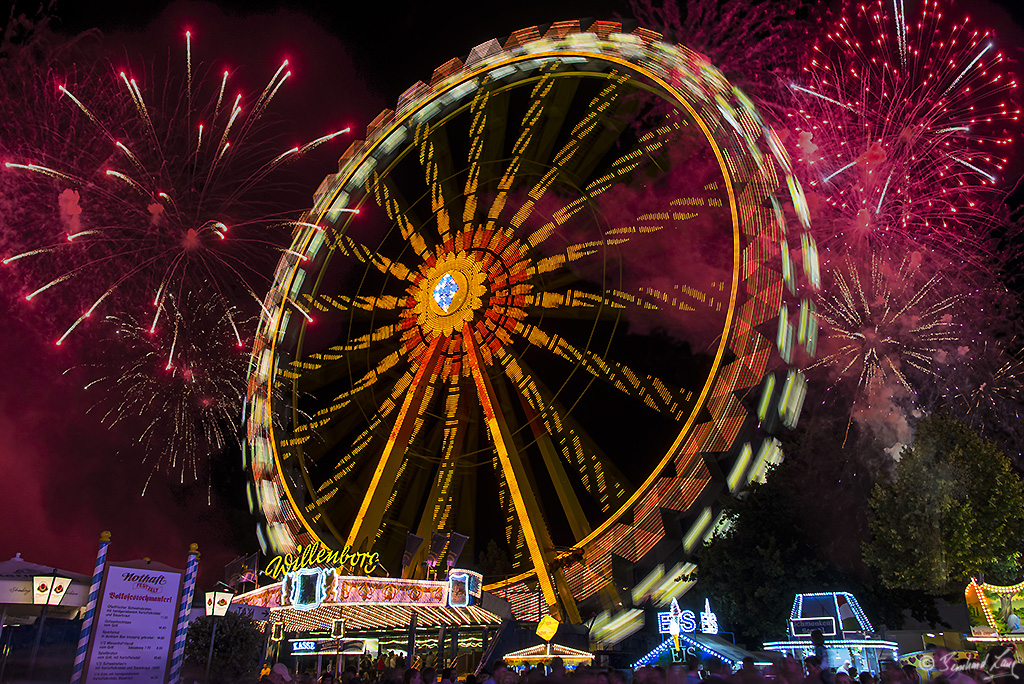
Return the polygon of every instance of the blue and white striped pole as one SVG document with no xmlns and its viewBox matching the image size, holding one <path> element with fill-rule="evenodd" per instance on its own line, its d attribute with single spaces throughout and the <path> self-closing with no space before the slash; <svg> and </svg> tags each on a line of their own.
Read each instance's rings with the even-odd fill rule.
<svg viewBox="0 0 1024 684">
<path fill-rule="evenodd" d="M 103 531 L 100 536 L 100 543 L 82 625 L 71 678 L 71 684 L 79 684 L 82 680 L 84 672 L 84 664 L 95 613 L 98 601 L 98 594 L 106 561 L 107 549 L 110 543 L 111 535 L 109 531 Z"/>
<path fill-rule="evenodd" d="M 168 680 L 169 684 L 175 684 L 179 681 L 184 652 L 185 640 L 188 624 L 188 618 L 191 608 L 198 568 L 199 556 L 198 545 L 194 543 L 190 546 L 181 600 L 179 608 L 177 626 L 173 646 L 170 671 Z"/>
</svg>

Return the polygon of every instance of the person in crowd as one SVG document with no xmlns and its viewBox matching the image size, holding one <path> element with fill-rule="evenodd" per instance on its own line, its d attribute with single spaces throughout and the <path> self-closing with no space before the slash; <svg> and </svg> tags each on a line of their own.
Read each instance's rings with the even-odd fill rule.
<svg viewBox="0 0 1024 684">
<path fill-rule="evenodd" d="M 871 672 L 865 670 L 859 674 L 859 680 L 860 684 L 875 684 L 875 679 Z"/>
<path fill-rule="evenodd" d="M 734 677 L 734 681 L 738 684 L 766 684 L 766 679 L 757 668 L 753 657 L 747 656 L 743 658 L 741 669 L 737 671 Z"/>
<path fill-rule="evenodd" d="M 820 662 L 820 677 L 824 684 L 832 684 L 832 671 L 828 652 L 823 634 L 819 629 L 811 630 L 810 639 L 814 648 L 814 656 L 818 658 Z"/>
<path fill-rule="evenodd" d="M 292 678 L 287 667 L 284 663 L 276 663 L 271 669 L 270 673 L 266 676 L 272 684 L 283 684 L 287 682 L 291 682 L 293 678 Z"/>
<path fill-rule="evenodd" d="M 628 684 L 628 680 L 625 672 L 621 670 L 617 669 L 613 669 L 608 673 L 609 679 L 609 684 Z"/>
<path fill-rule="evenodd" d="M 566 672 L 563 660 L 559 657 L 555 657 L 550 664 L 550 675 L 552 678 L 561 680 L 565 678 Z"/>
<path fill-rule="evenodd" d="M 853 680 L 847 672 L 841 670 L 836 672 L 834 676 L 834 684 L 853 684 Z"/>
<path fill-rule="evenodd" d="M 727 684 L 726 676 L 727 668 L 722 660 L 712 657 L 705 660 L 705 665 L 708 675 L 705 680 L 706 684 Z"/>
<path fill-rule="evenodd" d="M 408 668 L 405 672 L 402 680 L 403 684 L 423 684 L 420 671 L 414 668 Z"/>
<path fill-rule="evenodd" d="M 999 644 L 989 649 L 983 661 L 980 665 L 990 677 L 993 684 L 1011 684 L 1015 679 L 1012 668 L 1015 663 L 1014 651 L 1011 645 L 1005 644 Z"/>
<path fill-rule="evenodd" d="M 779 678 L 782 684 L 799 684 L 803 681 L 804 675 L 803 671 L 799 663 L 793 656 L 789 655 L 782 662 L 779 669 Z"/>
<path fill-rule="evenodd" d="M 935 651 L 934 657 L 936 668 L 942 676 L 949 680 L 949 684 L 973 684 L 973 679 L 963 673 L 962 669 L 958 664 L 953 654 L 947 648 L 939 646 Z"/>
<path fill-rule="evenodd" d="M 804 666 L 807 674 L 803 681 L 806 684 L 825 684 L 822 675 L 823 670 L 822 665 L 822 660 L 816 655 L 804 658 Z"/>
<path fill-rule="evenodd" d="M 465 680 L 465 684 L 479 684 L 476 675 L 473 673 L 468 673 Z"/>
<path fill-rule="evenodd" d="M 436 670 L 432 667 L 427 667 L 422 670 L 422 678 L 423 684 L 437 684 Z"/>
<path fill-rule="evenodd" d="M 456 684 L 458 680 L 457 675 L 454 668 L 449 667 L 443 669 L 441 675 L 441 679 L 440 684 Z"/>
<path fill-rule="evenodd" d="M 687 655 L 685 663 L 685 684 L 700 684 L 701 680 L 699 669 L 699 659 L 693 654 Z"/>
</svg>

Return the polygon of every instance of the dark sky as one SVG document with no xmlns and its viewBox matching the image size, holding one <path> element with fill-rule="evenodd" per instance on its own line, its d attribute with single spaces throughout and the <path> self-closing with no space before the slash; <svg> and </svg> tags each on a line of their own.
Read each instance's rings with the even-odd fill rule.
<svg viewBox="0 0 1024 684">
<path fill-rule="evenodd" d="M 452 57 L 466 55 L 473 46 L 525 26 L 572 18 L 629 16 L 628 1 L 589 0 L 428 3 L 364 2 L 306 2 L 282 4 L 258 1 L 213 4 L 196 2 L 110 3 L 63 2 L 57 6 L 58 28 L 71 33 L 96 27 L 125 54 L 160 58 L 168 50 L 180 50 L 184 28 L 193 30 L 193 57 L 240 65 L 247 90 L 259 89 L 284 57 L 290 58 L 293 77 L 279 96 L 280 111 L 300 141 L 350 124 L 358 136 L 368 121 L 417 80 L 428 81 L 434 68 Z M 80 380 L 63 374 L 69 359 L 25 326 L 6 323 L 0 329 L 0 355 L 6 371 L 0 387 L 0 461 L 4 462 L 3 521 L 0 525 L 0 560 L 20 552 L 31 561 L 89 573 L 100 530 L 113 530 L 112 558 L 122 560 L 147 556 L 172 565 L 182 565 L 188 543 L 198 541 L 204 553 L 202 583 L 207 586 L 218 580 L 224 564 L 240 552 L 257 549 L 252 524 L 244 510 L 243 477 L 236 452 L 229 452 L 214 470 L 213 506 L 206 506 L 207 486 L 180 487 L 159 479 L 144 498 L 140 495 L 147 470 L 125 432 L 104 430 L 86 410 L 90 404 L 78 389 Z M 1017 0 L 997 0 L 988 6 L 970 2 L 977 21 L 1000 27 L 1005 47 L 1013 46 L 1019 59 L 1024 36 L 1018 27 L 1023 12 Z M 311 194 L 320 178 L 335 169 L 335 160 L 348 144 L 347 139 L 307 161 Z M 19 320 L 2 311 L 4 321 Z"/>
</svg>

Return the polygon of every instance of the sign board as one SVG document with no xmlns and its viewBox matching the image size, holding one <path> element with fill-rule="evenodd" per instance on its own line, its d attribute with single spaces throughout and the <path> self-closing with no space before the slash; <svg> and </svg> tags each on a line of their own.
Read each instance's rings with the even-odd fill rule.
<svg viewBox="0 0 1024 684">
<path fill-rule="evenodd" d="M 183 572 L 161 565 L 141 562 L 106 565 L 98 600 L 98 607 L 87 658 L 85 684 L 142 683 L 162 684 L 166 679 L 176 626 L 176 620 L 183 580 Z"/>
<path fill-rule="evenodd" d="M 309 655 L 324 652 L 334 655 L 339 654 L 362 654 L 369 651 L 367 650 L 368 640 L 355 640 L 312 638 L 308 639 L 295 639 L 290 641 L 290 651 L 292 655 Z"/>
<path fill-rule="evenodd" d="M 833 636 L 837 635 L 837 631 L 836 620 L 831 617 L 814 617 L 810 618 L 796 618 L 790 619 L 790 628 L 792 636 L 809 636 L 815 630 L 820 630 L 823 636 Z"/>
<path fill-rule="evenodd" d="M 657 614 L 659 634 L 671 634 L 673 610 L 677 612 L 678 632 L 684 634 L 697 632 L 698 628 L 697 615 L 691 610 L 680 610 L 674 598 L 671 610 L 666 612 L 661 612 Z M 716 634 L 720 631 L 716 614 L 711 611 L 709 601 L 705 599 L 704 611 L 700 612 L 700 632 L 707 634 Z"/>
<path fill-rule="evenodd" d="M 233 602 L 228 609 L 228 613 L 238 613 L 246 616 L 253 620 L 260 621 L 267 621 L 269 618 L 269 607 L 250 605 Z"/>
<path fill-rule="evenodd" d="M 696 632 L 697 627 L 696 616 L 694 612 L 690 610 L 682 610 L 680 616 L 680 633 L 691 633 Z M 671 613 L 667 612 L 660 612 L 658 615 L 659 634 L 670 634 Z"/>
</svg>

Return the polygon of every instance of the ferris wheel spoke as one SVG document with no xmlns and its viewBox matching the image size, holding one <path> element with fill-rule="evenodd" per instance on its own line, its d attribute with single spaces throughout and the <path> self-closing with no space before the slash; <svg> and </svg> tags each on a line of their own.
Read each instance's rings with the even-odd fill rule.
<svg viewBox="0 0 1024 684">
<path fill-rule="evenodd" d="M 377 203 L 398 228 L 402 236 L 409 244 L 417 255 L 426 258 L 428 249 L 423 236 L 422 223 L 414 215 L 409 204 L 402 196 L 398 189 L 394 187 L 389 177 L 382 178 L 378 172 L 374 171 L 366 183 L 368 192 L 372 193 Z"/>
<path fill-rule="evenodd" d="M 401 351 L 393 351 L 378 362 L 376 366 L 361 377 L 348 391 L 338 394 L 329 405 L 316 412 L 308 422 L 297 425 L 293 430 L 293 438 L 282 440 L 281 445 L 285 447 L 304 444 L 326 428 L 331 423 L 339 419 L 343 413 L 343 409 L 349 406 L 355 396 L 372 387 L 396 366 L 405 353 Z"/>
<path fill-rule="evenodd" d="M 497 193 L 488 210 L 488 219 L 493 222 L 499 217 L 507 201 L 509 194 L 518 181 L 527 174 L 543 175 L 545 170 L 550 170 L 548 160 L 578 85 L 575 81 L 568 82 L 555 78 L 550 70 L 541 76 L 531 93 L 529 107 L 522 121 L 522 127 L 512 150 L 512 156 L 497 186 Z M 532 212 L 532 203 L 529 208 L 520 209 L 511 219 L 512 225 L 518 226 Z M 475 215 L 476 201 L 474 197 L 472 214 L 467 204 L 467 216 Z"/>
<path fill-rule="evenodd" d="M 608 360 L 587 349 L 579 350 L 560 335 L 544 333 L 537 325 L 517 323 L 515 332 L 532 345 L 550 352 L 571 363 L 630 397 L 639 400 L 652 409 L 678 420 L 688 411 L 695 395 L 692 390 L 674 389 L 657 377 L 641 375 L 623 364 Z"/>
<path fill-rule="evenodd" d="M 558 603 L 548 567 L 547 551 L 552 548 L 548 531 L 540 510 L 539 501 L 528 480 L 524 466 L 500 407 L 469 324 L 463 328 L 462 338 L 470 371 L 476 385 L 477 392 L 487 428 L 491 435 L 502 475 L 507 483 L 511 500 L 522 530 L 532 563 L 536 571 L 545 601 L 552 610 L 558 611 Z"/>
<path fill-rule="evenodd" d="M 392 276 L 404 281 L 411 281 L 415 278 L 410 269 L 399 261 L 388 258 L 379 252 L 357 242 L 347 235 L 342 233 L 333 233 L 331 239 L 331 245 L 334 250 L 344 255 L 374 267 L 387 276 Z"/>
<path fill-rule="evenodd" d="M 433 531 L 446 531 L 453 527 L 452 511 L 455 507 L 455 500 L 460 491 L 461 479 L 457 477 L 457 468 L 466 438 L 468 422 L 467 405 L 462 393 L 459 380 L 456 376 L 448 381 L 444 404 L 443 435 L 440 449 L 441 459 L 416 530 L 416 535 L 424 538 Z M 403 576 L 411 577 L 420 564 L 421 558 L 426 552 L 424 548 L 407 568 Z"/>
<path fill-rule="evenodd" d="M 588 196 L 595 197 L 630 175 L 636 169 L 644 163 L 645 158 L 658 166 L 658 160 L 654 155 L 662 151 L 673 135 L 677 135 L 686 123 L 673 119 L 667 119 L 664 125 L 643 135 L 629 150 L 618 157 L 612 162 L 608 171 L 588 184 L 585 189 Z"/>
<path fill-rule="evenodd" d="M 464 204 L 462 220 L 464 225 L 471 226 L 475 225 L 478 200 L 478 194 L 481 190 L 480 184 L 481 162 L 483 152 L 487 119 L 487 105 L 492 92 L 487 89 L 479 89 L 475 95 L 470 107 L 470 115 L 472 119 L 469 131 L 470 147 L 468 157 L 468 171 L 465 183 L 464 196 Z"/>
<path fill-rule="evenodd" d="M 526 363 L 511 354 L 507 354 L 500 358 L 506 369 L 506 373 L 515 383 L 521 399 L 527 401 L 531 411 L 537 414 L 537 427 L 560 445 L 560 452 L 566 464 L 574 465 L 579 474 L 581 484 L 605 512 L 619 499 L 628 498 L 632 493 L 632 488 L 627 479 L 576 420 Z"/>
<path fill-rule="evenodd" d="M 425 409 L 424 405 L 429 398 L 429 391 L 436 381 L 437 365 L 440 354 L 442 337 L 437 336 L 432 341 L 417 362 L 415 375 L 405 394 L 402 406 L 389 437 L 368 485 L 367 489 L 345 544 L 355 550 L 364 550 L 378 532 L 411 439 L 420 420 L 420 413 Z"/>
<path fill-rule="evenodd" d="M 579 290 L 572 289 L 563 292 L 551 291 L 541 291 L 529 298 L 522 308 L 529 317 L 534 317 L 597 320 L 613 321 L 619 319 L 623 311 L 635 298 L 626 293 L 613 290 L 607 292 L 603 295 Z"/>
<path fill-rule="evenodd" d="M 427 124 L 422 124 L 416 127 L 415 135 L 419 151 L 420 164 L 424 170 L 427 184 L 430 190 L 431 207 L 439 236 L 442 242 L 447 238 L 452 228 L 450 210 L 451 203 L 457 192 L 451 183 L 455 173 L 449 144 L 445 127 Z"/>
<path fill-rule="evenodd" d="M 556 181 L 576 187 L 583 182 L 580 175 L 585 173 L 588 166 L 595 165 L 618 137 L 625 125 L 624 119 L 613 126 L 604 111 L 614 107 L 622 92 L 621 86 L 625 79 L 615 71 L 606 76 L 612 81 L 592 99 L 583 118 L 573 127 L 570 139 L 556 152 L 544 174 L 532 187 L 509 222 L 513 227 L 520 228 Z M 504 180 L 489 214 L 490 219 L 497 219 L 506 200 L 511 183 Z M 579 198 L 555 215 L 555 220 L 560 224 L 585 205 L 584 198 Z M 549 118 L 549 127 L 553 127 Z"/>
<path fill-rule="evenodd" d="M 566 516 L 576 542 L 590 535 L 591 528 L 573 488 L 550 434 L 530 402 L 520 390 L 517 395 L 537 444 L 550 480 L 554 484 L 559 501 Z"/>
<path fill-rule="evenodd" d="M 351 363 L 355 352 L 369 352 L 359 357 L 363 363 L 369 357 L 373 364 L 381 359 L 387 346 L 379 344 L 395 337 L 400 331 L 399 325 L 389 324 L 381 327 L 346 344 L 333 346 L 322 352 L 314 353 L 304 360 L 295 360 L 279 371 L 279 377 L 294 382 L 300 391 L 311 391 L 328 385 L 352 373 Z"/>
</svg>

